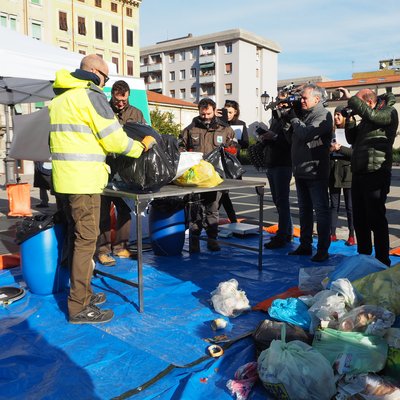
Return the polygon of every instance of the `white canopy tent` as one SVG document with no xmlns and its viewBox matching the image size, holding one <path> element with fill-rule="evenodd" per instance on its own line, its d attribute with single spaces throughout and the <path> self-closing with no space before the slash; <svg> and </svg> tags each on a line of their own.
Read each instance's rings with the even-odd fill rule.
<svg viewBox="0 0 400 400">
<path fill-rule="evenodd" d="M 0 27 L 0 76 L 7 77 L 14 77 L 49 80 L 54 80 L 56 71 L 63 68 L 72 71 L 79 67 L 79 64 L 83 56 L 80 54 L 71 52 L 29 37 L 8 29 Z M 108 63 L 111 74 L 115 74 L 116 70 L 114 64 Z"/>
<path fill-rule="evenodd" d="M 28 103 L 49 100 L 48 93 L 51 89 L 51 83 L 55 78 L 55 72 L 63 68 L 73 72 L 78 67 L 83 56 L 42 42 L 6 28 L 0 27 L 0 78 L 1 82 L 0 95 L 0 104 L 4 104 L 4 114 L 6 133 L 6 148 L 5 163 L 6 183 L 13 179 L 13 161 L 8 156 L 11 139 L 9 116 L 11 106 L 11 115 L 15 104 Z M 110 73 L 115 73 L 116 69 L 114 64 L 108 62 Z M 38 89 L 41 85 L 41 80 L 44 89 Z M 37 95 L 46 92 L 44 96 Z"/>
</svg>

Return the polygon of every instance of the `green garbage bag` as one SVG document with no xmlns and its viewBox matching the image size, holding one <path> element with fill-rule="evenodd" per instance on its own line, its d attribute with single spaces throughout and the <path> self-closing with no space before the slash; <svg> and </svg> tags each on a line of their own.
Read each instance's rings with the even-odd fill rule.
<svg viewBox="0 0 400 400">
<path fill-rule="evenodd" d="M 387 360 L 388 346 L 386 340 L 381 337 L 368 335 L 358 332 L 345 332 L 327 328 L 322 330 L 318 330 L 315 334 L 312 347 L 320 352 L 331 364 L 334 370 L 341 374 L 353 374 L 373 372 L 377 372 L 383 369 Z"/>
</svg>

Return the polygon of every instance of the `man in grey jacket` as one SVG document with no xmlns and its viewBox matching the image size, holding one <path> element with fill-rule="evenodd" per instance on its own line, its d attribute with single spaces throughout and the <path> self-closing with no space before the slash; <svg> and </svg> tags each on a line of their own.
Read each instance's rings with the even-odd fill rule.
<svg viewBox="0 0 400 400">
<path fill-rule="evenodd" d="M 295 179 L 299 206 L 300 228 L 300 244 L 297 249 L 289 253 L 289 255 L 312 255 L 313 211 L 315 209 L 318 236 L 317 253 L 310 259 L 315 262 L 323 262 L 329 258 L 328 250 L 330 245 L 330 217 L 328 187 L 328 181 L 330 168 L 329 163 L 329 150 L 331 142 L 333 129 L 333 122 L 332 115 L 323 106 L 324 90 L 315 84 L 308 84 L 303 87 L 301 94 L 301 110 L 300 115 L 296 115 L 295 110 L 291 109 L 286 118 L 290 123 L 290 133 L 292 144 L 291 151 L 293 172 Z"/>
</svg>

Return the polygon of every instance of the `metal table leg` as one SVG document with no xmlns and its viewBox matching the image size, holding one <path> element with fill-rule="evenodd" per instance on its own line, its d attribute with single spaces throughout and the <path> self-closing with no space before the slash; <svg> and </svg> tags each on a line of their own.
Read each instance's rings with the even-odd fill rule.
<svg viewBox="0 0 400 400">
<path fill-rule="evenodd" d="M 259 243 L 258 264 L 258 268 L 260 272 L 262 269 L 263 247 L 263 209 L 264 191 L 264 186 L 258 186 L 260 187 L 256 187 L 256 192 L 259 197 Z"/>
</svg>

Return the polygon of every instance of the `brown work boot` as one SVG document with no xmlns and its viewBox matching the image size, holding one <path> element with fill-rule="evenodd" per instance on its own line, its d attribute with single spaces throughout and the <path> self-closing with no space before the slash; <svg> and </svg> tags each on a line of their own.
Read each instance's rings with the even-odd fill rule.
<svg viewBox="0 0 400 400">
<path fill-rule="evenodd" d="M 132 253 L 129 250 L 125 249 L 121 249 L 121 250 L 115 251 L 114 250 L 113 255 L 120 258 L 130 258 L 132 257 Z"/>
<path fill-rule="evenodd" d="M 218 251 L 222 250 L 221 249 L 216 239 L 210 238 L 208 238 L 207 242 L 207 246 L 208 250 L 212 251 L 213 252 Z"/>
<path fill-rule="evenodd" d="M 189 252 L 192 253 L 199 253 L 200 251 L 200 242 L 199 238 L 195 237 L 191 237 L 189 240 Z"/>
</svg>

